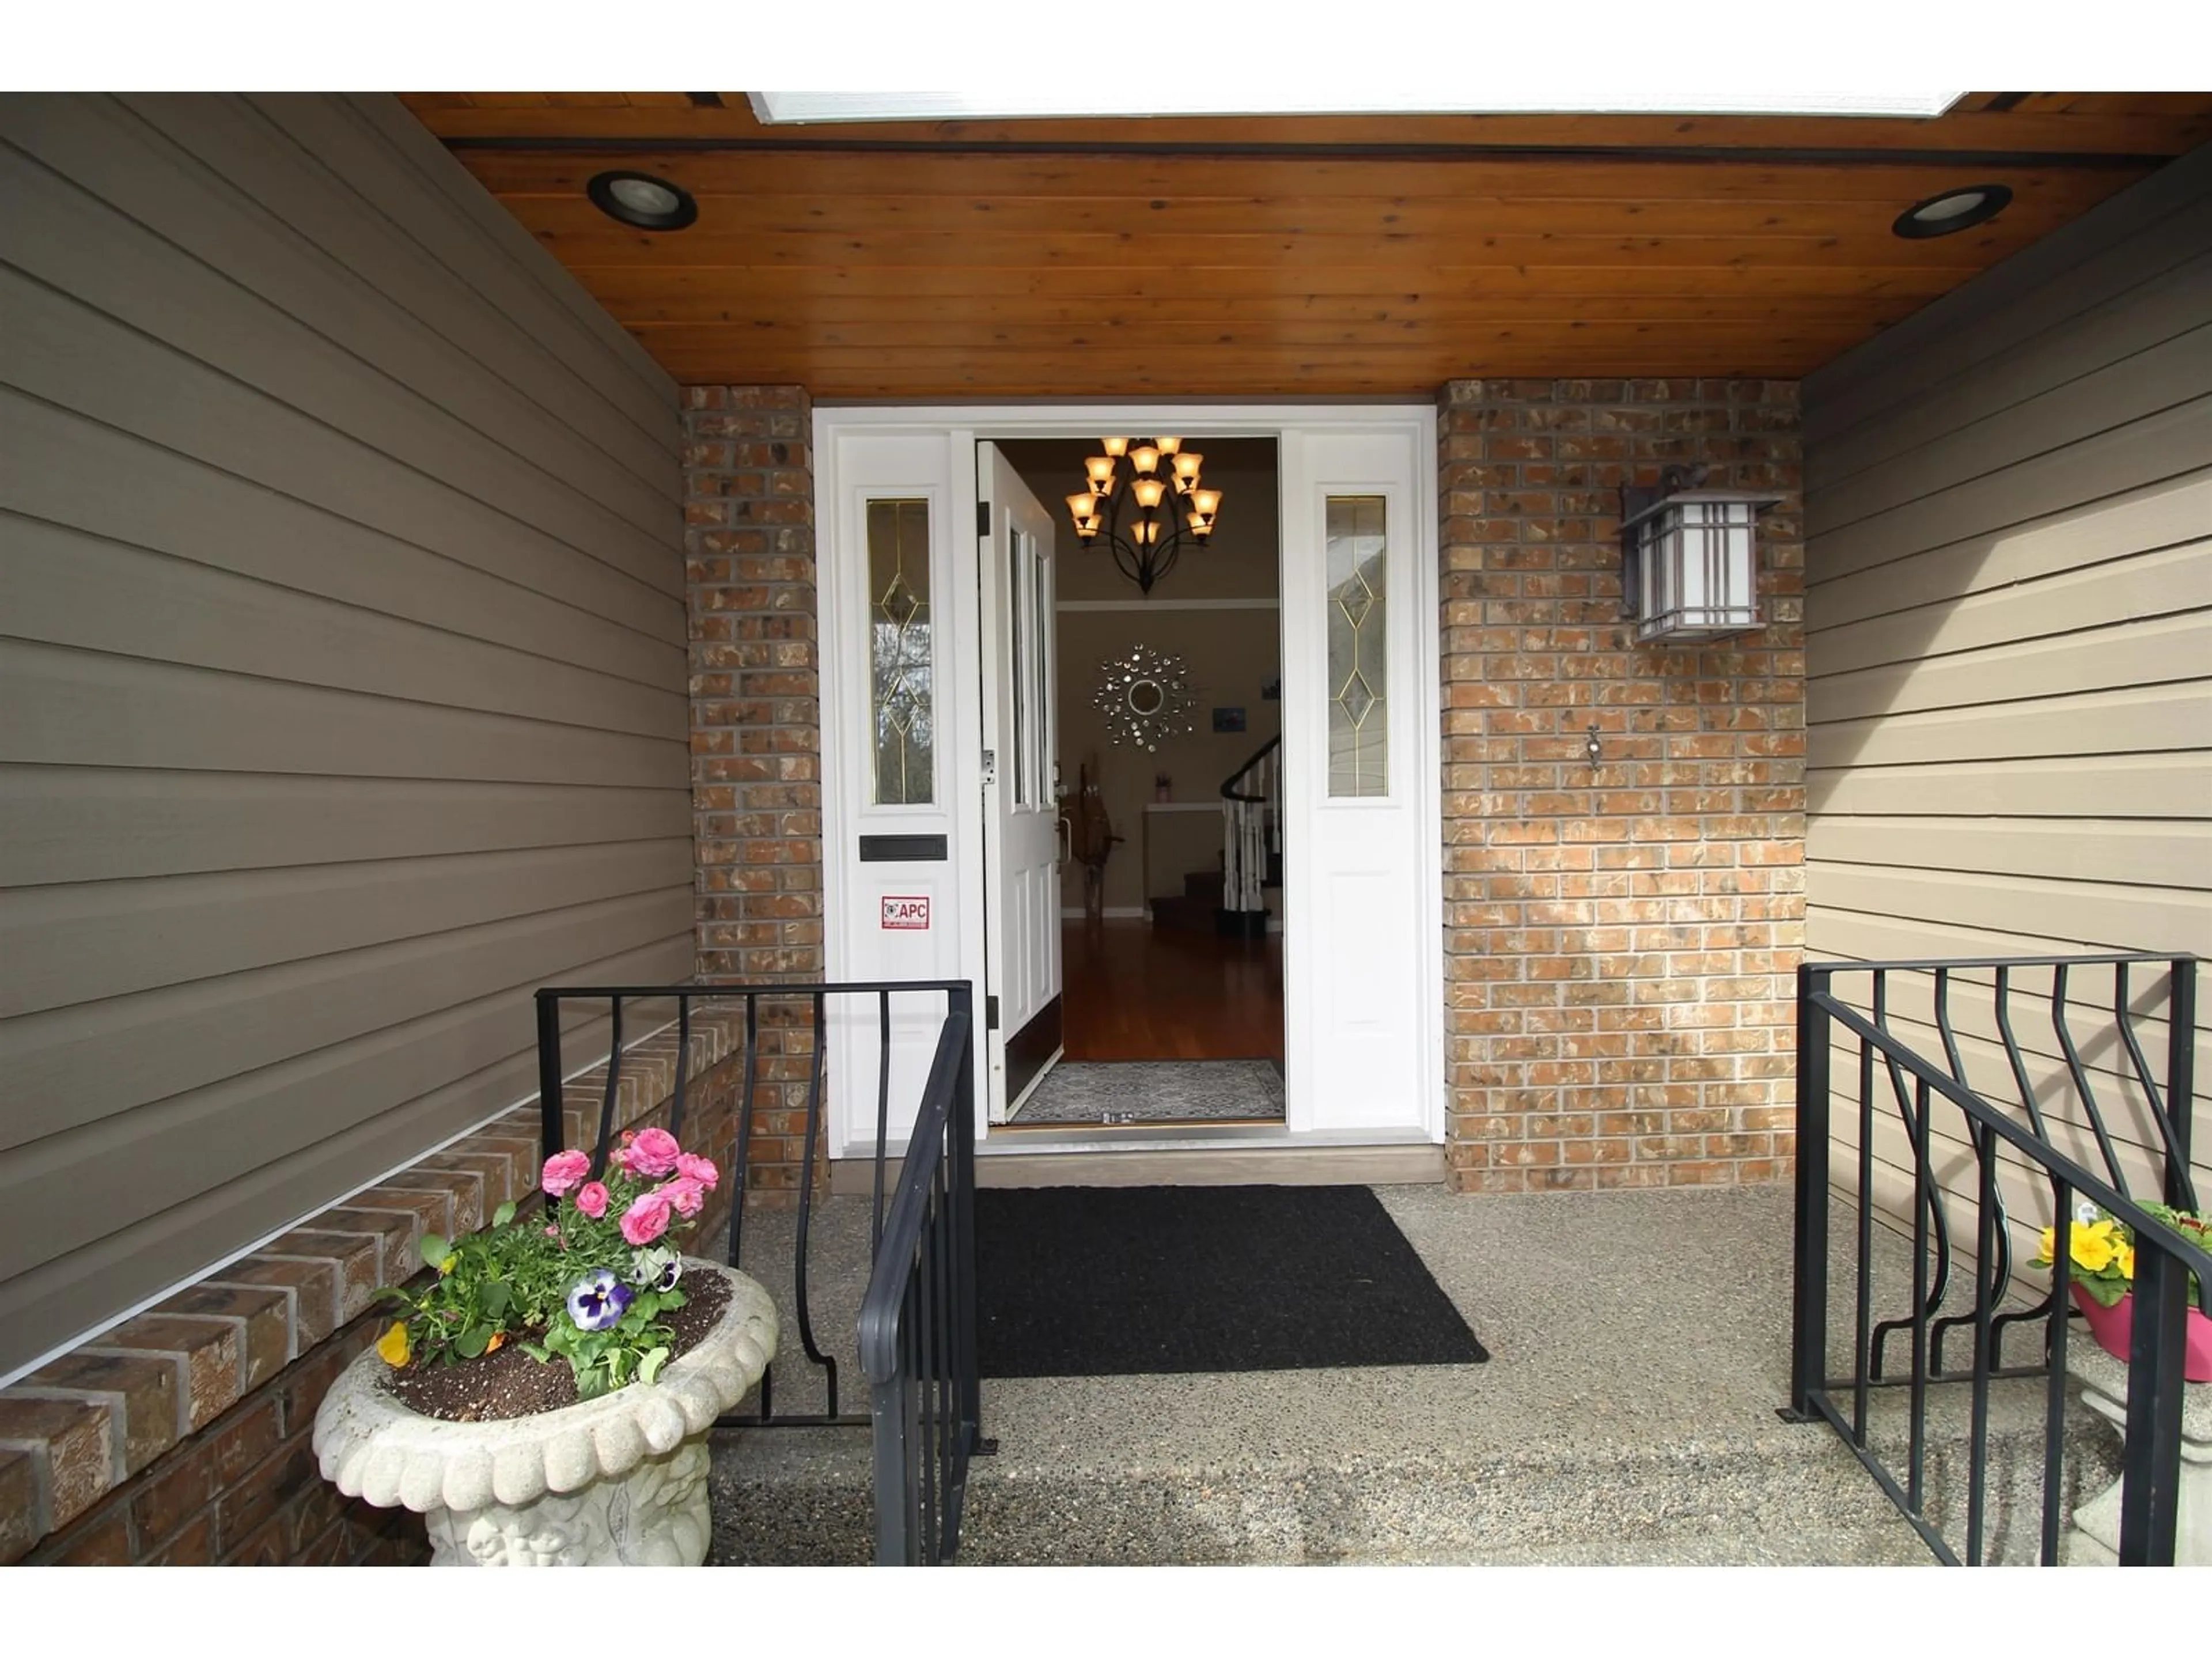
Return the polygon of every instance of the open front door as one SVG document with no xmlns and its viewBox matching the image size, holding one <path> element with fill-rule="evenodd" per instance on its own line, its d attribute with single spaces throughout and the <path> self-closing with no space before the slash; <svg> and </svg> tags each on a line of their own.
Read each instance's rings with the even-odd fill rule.
<svg viewBox="0 0 2212 1659">
<path fill-rule="evenodd" d="M 1054 641 L 1054 521 L 995 446 L 978 443 L 980 637 L 983 654 L 982 774 L 987 907 L 986 1006 L 997 1007 L 996 1026 L 987 1033 L 990 1121 L 1003 1123 L 1061 1055 L 1063 1017 L 1060 903 L 1062 842 L 1059 817 Z"/>
</svg>

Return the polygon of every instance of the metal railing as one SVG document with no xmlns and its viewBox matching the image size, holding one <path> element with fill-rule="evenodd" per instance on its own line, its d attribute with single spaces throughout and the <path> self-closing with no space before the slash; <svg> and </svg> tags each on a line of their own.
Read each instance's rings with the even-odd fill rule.
<svg viewBox="0 0 2212 1659">
<path fill-rule="evenodd" d="M 2059 1561 L 2067 1363 L 2071 1297 L 2064 1294 L 2077 1200 L 2087 1199 L 2133 1231 L 2136 1251 L 2118 1556 L 2124 1565 L 2172 1562 L 2180 1468 L 2184 1347 L 2191 1274 L 2200 1306 L 2212 1295 L 2212 1257 L 2150 1215 L 2131 1191 L 2111 1106 L 2124 1108 L 2135 1134 L 2137 1172 L 2151 1163 L 2165 1205 L 2196 1208 L 2190 1165 L 2197 962 L 2191 957 L 2104 955 L 1919 962 L 1806 963 L 1799 971 L 1797 999 L 1797 1154 L 1791 1405 L 1784 1416 L 1831 1424 L 1942 1561 L 1983 1565 L 1988 1540 L 1991 1384 L 2002 1379 L 2042 1378 L 2043 1431 L 2039 1561 Z M 1829 1374 L 1832 1155 L 1838 1044 L 1853 1051 L 1855 1085 L 1843 1089 L 1852 1118 L 1857 1227 L 1848 1245 L 1855 1282 L 1848 1370 Z M 1911 1291 L 1903 1312 L 1876 1322 L 1874 1288 L 1877 1110 L 1901 1120 L 1911 1222 Z M 1956 1550 L 1929 1511 L 1929 1390 L 1949 1382 L 1968 1389 L 1965 1543 Z M 2002 1169 L 2030 1199 L 2046 1189 L 2054 1236 L 2052 1285 L 2018 1286 Z M 1888 1468 L 1869 1436 L 1870 1391 L 1886 1387 L 1909 1390 L 1904 1472 Z M 2048 1047 L 2027 1049 L 2020 1039 L 2024 975 L 2048 981 Z M 1971 1345 L 1965 1370 L 1944 1367 L 1944 1338 L 1955 1331 Z M 2005 1334 L 2021 1326 L 2034 1351 L 2002 1364 Z M 1970 1042 L 2000 1082 L 1977 1086 L 1966 1058 Z M 2142 1040 L 2160 1024 L 2166 1066 L 2155 1075 Z M 2061 1151 L 2060 1139 L 2094 1146 L 2099 1171 Z M 1933 1033 L 1943 1061 L 1922 1053 L 1926 1036 L 1900 1035 L 1900 1024 Z M 1971 1283 L 1954 1302 L 1960 1257 L 1971 1260 Z M 1887 1364 L 1891 1337 L 1908 1349 L 1901 1371 Z M 1962 1038 L 1959 1008 L 1966 1004 L 1980 1030 Z M 1971 1247 L 1954 1212 L 1971 1209 Z M 2075 1029 L 2090 1008 L 2098 1029 Z M 1913 1011 L 1898 1013 L 1903 987 Z"/>
<path fill-rule="evenodd" d="M 624 1019 L 639 1004 L 674 1001 L 678 1057 L 667 1127 L 680 1138 L 689 1107 L 691 1036 L 697 1006 L 743 1013 L 741 1065 L 726 1246 L 727 1265 L 744 1270 L 743 1251 L 764 1031 L 775 1033 L 781 1060 L 805 1066 L 803 1152 L 796 1194 L 796 1240 L 789 1265 L 796 1328 L 804 1359 L 821 1377 L 825 1409 L 816 1413 L 776 1412 L 774 1364 L 761 1377 L 753 1412 L 722 1417 L 724 1425 L 759 1427 L 863 1426 L 873 1422 L 870 1413 L 842 1411 L 839 1365 L 818 1340 L 809 1281 L 810 1245 L 817 1196 L 811 1175 L 823 1144 L 827 1011 L 833 1000 L 874 1000 L 881 1055 L 876 1081 L 871 1261 L 884 1234 L 893 997 L 919 994 L 945 997 L 948 1021 L 968 1018 L 973 998 L 968 981 L 765 984 L 696 981 L 675 986 L 556 987 L 536 992 L 542 1139 L 547 1158 L 565 1146 L 562 1012 L 564 1003 L 606 1003 L 611 1028 L 597 1132 L 592 1141 L 594 1177 L 603 1172 L 617 1127 L 617 1102 L 625 1063 Z"/>
<path fill-rule="evenodd" d="M 877 1565 L 942 1565 L 957 1551 L 969 1458 L 988 1447 L 980 1438 L 981 1407 L 976 1330 L 972 1009 L 964 994 L 957 996 L 945 1022 L 860 1316 L 860 1364 L 872 1390 Z"/>
<path fill-rule="evenodd" d="M 1224 893 L 1222 907 L 1232 931 L 1250 933 L 1255 926 L 1265 928 L 1265 888 L 1274 878 L 1272 870 L 1281 853 L 1281 738 L 1277 736 L 1261 746 L 1240 768 L 1223 781 L 1218 792 L 1224 805 Z"/>
</svg>

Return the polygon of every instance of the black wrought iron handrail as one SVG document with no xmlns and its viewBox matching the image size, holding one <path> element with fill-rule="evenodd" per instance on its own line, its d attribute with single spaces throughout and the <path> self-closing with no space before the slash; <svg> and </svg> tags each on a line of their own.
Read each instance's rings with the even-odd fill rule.
<svg viewBox="0 0 2212 1659">
<path fill-rule="evenodd" d="M 1280 748 L 1281 739 L 1279 735 L 1267 740 L 1238 768 L 1222 781 L 1218 793 L 1221 799 L 1259 803 L 1265 799 L 1264 795 L 1240 793 L 1239 786 L 1273 754 Z"/>
<path fill-rule="evenodd" d="M 2159 1140 L 2161 1192 L 2171 1206 L 2195 1207 L 2190 1164 L 2197 961 L 2187 956 L 2107 955 L 1804 964 L 1799 973 L 1797 1016 L 1797 1176 L 1791 1417 L 1831 1423 L 1942 1560 L 1961 1559 L 1924 1513 L 1928 1389 L 1937 1382 L 1971 1384 L 1966 1561 L 1984 1559 L 1990 1384 L 1998 1377 L 2042 1376 L 2046 1383 L 2042 1560 L 2058 1560 L 2060 1467 L 2069 1312 L 2066 1284 L 2077 1194 L 2126 1224 L 2134 1235 L 2136 1273 L 2118 1557 L 2126 1564 L 2172 1560 L 2180 1462 L 2181 1393 L 2189 1279 L 2196 1278 L 2199 1307 L 2212 1310 L 2212 1255 L 2154 1218 L 2132 1194 L 2075 1030 L 2074 975 L 2106 968 L 2113 976 L 2112 1029 Z M 1832 1037 L 1838 1029 L 1856 1040 L 1856 1287 L 1851 1370 L 1841 1379 L 1826 1375 Z M 1877 1058 L 1911 1146 L 1912 1289 L 1909 1312 L 1875 1326 L 1872 1315 L 1873 1151 Z M 2034 1091 L 2013 1020 L 2016 973 L 2022 969 L 2051 971 L 2050 1022 L 2072 1092 L 2106 1167 L 2101 1175 L 2058 1150 Z M 1997 1180 L 1999 1148 L 2008 1149 L 2048 1182 L 2054 1218 L 2053 1285 L 2033 1308 L 1997 1312 L 2011 1285 L 2008 1222 Z M 1960 1113 L 1976 1174 L 1972 1309 L 1942 1318 L 1954 1251 L 1947 1191 L 1934 1170 L 1932 1121 L 1939 1101 Z M 1972 1085 L 1957 1036 L 1951 998 L 1961 975 L 1984 974 L 2019 1115 Z M 1907 1468 L 1901 1482 L 1869 1448 L 1869 1390 L 1897 1384 L 1911 1388 Z M 1935 1024 L 1948 1070 L 1889 1029 L 1892 979 L 1929 975 Z M 2130 974 L 2148 966 L 2166 974 L 2166 1071 L 2161 1085 L 2137 1037 Z M 2039 1323 L 2045 1340 L 2037 1363 L 2004 1368 L 2000 1350 L 2006 1326 Z M 1944 1331 L 1964 1328 L 1973 1334 L 1971 1368 L 1947 1373 L 1941 1361 Z M 1901 1379 L 1883 1375 L 1883 1338 L 1909 1335 L 1911 1367 Z M 1867 1012 L 1835 994 L 1838 976 L 1868 976 Z M 1848 1389 L 1851 1407 L 1848 1421 L 1836 1398 Z"/>
<path fill-rule="evenodd" d="M 741 1070 L 726 1255 L 730 1267 L 742 1269 L 746 1199 L 750 1185 L 754 1119 L 759 1083 L 763 1005 L 796 1005 L 797 1019 L 782 1023 L 781 1030 L 805 1032 L 806 1067 L 801 1176 L 796 1190 L 796 1237 L 789 1267 L 800 1352 L 823 1379 L 825 1409 L 819 1413 L 776 1413 L 774 1365 L 763 1374 L 752 1413 L 725 1416 L 725 1425 L 760 1427 L 862 1426 L 873 1421 L 869 1413 L 842 1411 L 837 1360 L 821 1346 L 815 1322 L 809 1280 L 810 1248 L 817 1194 L 811 1176 L 823 1140 L 828 1008 L 836 1001 L 873 998 L 884 1058 L 877 1079 L 871 1247 L 882 1237 L 890 1097 L 890 1055 L 892 998 L 910 995 L 943 996 L 948 1013 L 969 1009 L 971 985 L 966 981 L 883 981 L 769 983 L 691 980 L 677 985 L 550 986 L 536 992 L 541 1135 L 545 1158 L 562 1149 L 566 1135 L 561 1012 L 565 1004 L 603 1002 L 609 1007 L 610 1043 L 597 1129 L 592 1141 L 593 1174 L 603 1173 L 617 1130 L 617 1110 L 627 1053 L 623 1039 L 626 1009 L 634 1004 L 673 1000 L 676 1005 L 677 1060 L 667 1127 L 680 1139 L 689 1107 L 690 1049 L 695 1004 L 744 1005 Z"/>
<path fill-rule="evenodd" d="M 945 1020 L 858 1322 L 860 1363 L 872 1391 L 877 1565 L 939 1565 L 957 1553 L 970 1457 L 982 1449 L 976 1330 L 974 1198 L 973 1023 L 971 1008 L 957 1000 Z"/>
</svg>

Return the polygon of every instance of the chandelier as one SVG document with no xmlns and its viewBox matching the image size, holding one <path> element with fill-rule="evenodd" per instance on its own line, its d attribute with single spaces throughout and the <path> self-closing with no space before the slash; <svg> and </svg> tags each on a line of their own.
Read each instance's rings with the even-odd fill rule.
<svg viewBox="0 0 2212 1659">
<path fill-rule="evenodd" d="M 1102 438 L 1103 454 L 1086 459 L 1085 489 L 1066 498 L 1078 536 L 1086 546 L 1103 538 L 1121 572 L 1146 592 L 1174 567 L 1186 543 L 1203 544 L 1212 533 L 1222 492 L 1200 487 L 1201 454 L 1183 449 L 1179 437 L 1162 436 L 1133 445 L 1127 436 Z M 1133 500 L 1137 518 L 1124 528 L 1125 508 Z M 1132 472 L 1124 489 L 1120 469 L 1126 459 Z"/>
</svg>

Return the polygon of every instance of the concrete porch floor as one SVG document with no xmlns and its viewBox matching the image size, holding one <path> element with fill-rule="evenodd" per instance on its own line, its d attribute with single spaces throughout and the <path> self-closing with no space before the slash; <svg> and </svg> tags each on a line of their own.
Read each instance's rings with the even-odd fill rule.
<svg viewBox="0 0 2212 1659">
<path fill-rule="evenodd" d="M 974 1462 L 960 1559 L 970 1563 L 1454 1562 L 1473 1564 L 1929 1564 L 1931 1555 L 1832 1431 L 1778 1419 L 1787 1383 L 1791 1205 L 1783 1187 L 1462 1198 L 1437 1187 L 1376 1187 L 1381 1200 L 1493 1356 L 1487 1364 L 984 1382 L 984 1427 L 1000 1451 Z M 731 1431 L 718 1437 L 714 1477 L 718 1562 L 864 1563 L 870 1551 L 869 1434 L 857 1430 Z M 866 1409 L 866 1386 L 850 1357 L 867 1240 L 866 1201 L 836 1199 L 817 1212 L 811 1255 L 817 1338 L 841 1362 L 844 1408 Z M 787 1282 L 773 1284 L 787 1320 L 775 1383 L 779 1410 L 820 1409 L 819 1380 L 790 1360 L 800 1348 Z M 793 1215 L 749 1215 L 746 1266 L 788 1259 Z"/>
</svg>

